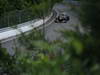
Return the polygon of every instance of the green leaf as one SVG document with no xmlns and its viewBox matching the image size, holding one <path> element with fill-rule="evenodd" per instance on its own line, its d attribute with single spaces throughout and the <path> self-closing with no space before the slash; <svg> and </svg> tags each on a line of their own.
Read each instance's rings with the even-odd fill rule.
<svg viewBox="0 0 100 75">
<path fill-rule="evenodd" d="M 75 51 L 77 54 L 81 54 L 83 51 L 83 43 L 82 45 L 81 41 L 75 39 L 73 40 L 72 41 L 72 45 L 75 50 Z"/>
</svg>

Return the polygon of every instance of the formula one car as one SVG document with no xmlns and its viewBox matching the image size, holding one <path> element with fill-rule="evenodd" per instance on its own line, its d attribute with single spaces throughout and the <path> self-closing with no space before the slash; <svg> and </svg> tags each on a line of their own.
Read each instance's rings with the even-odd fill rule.
<svg viewBox="0 0 100 75">
<path fill-rule="evenodd" d="M 61 15 L 60 13 L 58 17 L 56 17 L 55 22 L 56 23 L 67 23 L 67 20 L 68 22 L 70 18 L 69 17 L 66 13 L 61 13 Z"/>
</svg>

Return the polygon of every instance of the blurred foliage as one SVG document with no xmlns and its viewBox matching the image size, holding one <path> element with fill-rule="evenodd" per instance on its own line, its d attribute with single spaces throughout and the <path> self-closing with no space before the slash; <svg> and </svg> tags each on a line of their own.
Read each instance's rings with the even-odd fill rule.
<svg viewBox="0 0 100 75">
<path fill-rule="evenodd" d="M 28 34 L 26 34 L 22 33 L 22 35 L 19 40 L 20 40 L 20 43 L 25 46 L 28 52 L 26 52 L 26 54 L 17 53 L 13 56 L 9 56 L 8 54 L 5 54 L 5 51 L 4 52 L 0 52 L 1 53 L 0 55 L 3 54 L 1 57 L 2 57 L 0 63 L 2 63 L 1 66 L 1 68 L 4 68 L 8 70 L 1 69 L 2 73 L 2 75 L 6 73 L 8 74 L 6 75 L 13 75 L 11 74 L 20 75 L 99 75 L 100 73 L 100 67 L 99 58 L 97 53 L 95 53 L 94 49 L 93 49 L 95 45 L 94 42 L 94 38 L 91 37 L 90 34 L 86 33 L 82 34 L 79 30 L 73 31 L 68 30 L 64 31 L 61 32 L 65 39 L 66 40 L 68 41 L 64 42 L 59 41 L 49 42 L 48 41 L 43 39 L 44 38 L 41 33 L 41 31 L 35 30 L 34 30 Z M 8 64 L 8 61 L 10 61 L 9 65 L 8 65 L 4 65 L 7 63 Z M 0 48 L 2 50 L 4 50 L 3 48 Z M 6 61 L 6 63 L 3 62 Z M 23 53 L 25 53 L 24 51 Z M 25 38 L 22 38 L 23 37 Z M 28 53 L 29 52 L 31 53 Z M 2 59 L 3 58 L 5 59 Z"/>
<path fill-rule="evenodd" d="M 80 68 L 82 68 L 82 72 L 86 75 L 98 75 L 100 74 L 99 70 L 100 72 L 100 62 L 99 57 L 100 59 L 99 52 L 100 52 L 98 46 L 99 45 L 98 42 L 96 42 L 95 38 L 92 37 L 91 34 L 87 33 L 84 33 L 84 34 L 79 31 L 80 30 L 73 31 L 69 31 L 65 30 L 67 31 L 61 31 L 64 33 L 62 34 L 66 39 L 67 37 L 68 42 L 67 40 L 67 43 L 62 44 L 62 47 L 66 50 L 67 50 L 66 52 L 70 54 L 71 54 L 72 62 L 75 62 L 72 60 L 78 60 L 80 64 Z M 96 71 L 91 71 L 91 70 L 94 66 L 95 64 L 96 69 L 97 67 Z"/>
<path fill-rule="evenodd" d="M 0 46 L 0 75 L 14 75 L 12 74 L 18 75 L 18 72 L 16 68 L 17 67 L 15 63 L 16 63 L 16 60 L 14 56 L 10 56 L 8 53 L 6 49 L 1 47 L 1 43 Z"/>
<path fill-rule="evenodd" d="M 22 23 L 33 20 L 34 19 L 42 18 L 43 19 L 50 14 L 51 14 L 53 8 L 55 4 L 55 3 L 63 1 L 61 0 L 0 0 L 0 28 L 8 27 L 12 26 L 11 27 L 19 24 Z"/>
<path fill-rule="evenodd" d="M 40 5 L 44 3 L 48 6 L 51 5 L 49 6 L 53 7 L 55 3 L 63 1 L 61 0 L 0 0 L 0 15 L 6 12 L 7 12 L 15 10 L 20 10 L 25 9 L 31 7 L 35 5 L 37 5 L 41 6 L 40 9 L 43 7 L 45 7 Z M 46 6 L 46 8 L 47 8 L 47 7 Z"/>
<path fill-rule="evenodd" d="M 100 37 L 100 33 L 99 35 L 100 31 L 100 25 L 99 27 L 100 23 L 99 21 L 100 19 L 100 13 L 99 15 L 100 11 L 100 1 L 98 0 L 80 0 L 81 4 L 81 9 L 80 7 L 81 12 L 80 10 L 80 16 L 83 26 L 89 30 L 91 30 L 92 37 L 93 35 L 94 37 L 99 39 Z"/>
</svg>

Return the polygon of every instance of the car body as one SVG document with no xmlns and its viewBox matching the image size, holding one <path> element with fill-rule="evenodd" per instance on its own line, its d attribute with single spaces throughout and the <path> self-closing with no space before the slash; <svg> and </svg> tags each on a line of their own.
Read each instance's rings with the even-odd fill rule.
<svg viewBox="0 0 100 75">
<path fill-rule="evenodd" d="M 55 20 L 55 23 L 67 23 L 68 20 L 69 22 L 69 17 L 66 13 L 62 13 L 58 15 Z"/>
</svg>

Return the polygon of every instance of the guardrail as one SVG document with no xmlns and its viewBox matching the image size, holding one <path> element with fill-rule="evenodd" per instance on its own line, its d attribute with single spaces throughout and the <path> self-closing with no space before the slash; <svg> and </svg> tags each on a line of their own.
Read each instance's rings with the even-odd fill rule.
<svg viewBox="0 0 100 75">
<path fill-rule="evenodd" d="M 46 23 L 44 24 L 50 23 L 51 19 L 52 21 L 54 16 L 55 18 L 56 13 L 57 15 L 56 11 L 53 10 L 53 11 L 49 16 L 48 18 L 47 16 L 43 22 L 43 19 L 39 19 L 38 21 L 28 22 L 21 24 L 19 24 L 16 28 L 8 27 L 3 29 L 5 30 L 1 29 L 0 35 L 0 39 L 1 43 L 11 40 L 12 40 L 18 37 L 18 35 L 19 35 L 23 32 L 24 33 L 28 32 L 35 28 L 41 28 L 43 24 L 44 21 Z M 29 25 L 26 25 L 27 24 Z"/>
<path fill-rule="evenodd" d="M 0 29 L 0 33 L 11 30 L 12 29 L 16 29 L 14 28 L 19 27 L 29 25 L 29 23 L 33 23 L 37 21 L 39 19 L 34 19 L 36 20 L 33 20 L 19 24 L 15 26 L 8 27 L 2 28 Z"/>
</svg>

